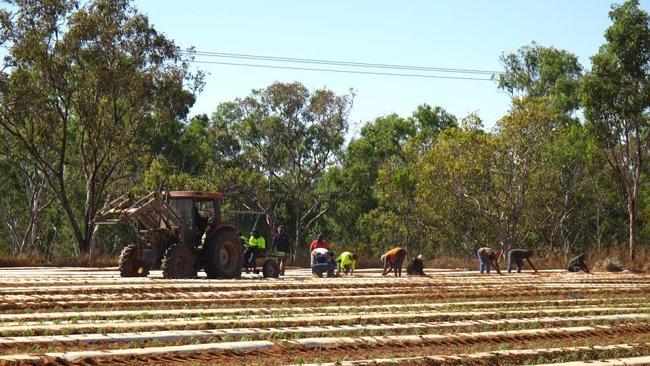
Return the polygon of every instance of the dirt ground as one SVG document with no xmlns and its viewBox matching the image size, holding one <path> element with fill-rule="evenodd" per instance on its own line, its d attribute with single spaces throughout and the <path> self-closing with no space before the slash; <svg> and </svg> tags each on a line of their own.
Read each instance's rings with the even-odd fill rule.
<svg viewBox="0 0 650 366">
<path fill-rule="evenodd" d="M 116 268 L 22 268 L 0 269 L 0 365 L 268 365 L 301 364 L 497 365 L 542 364 L 613 359 L 634 360 L 641 365 L 650 352 L 650 275 L 623 273 L 572 274 L 559 271 L 497 275 L 482 275 L 469 271 L 430 270 L 427 277 L 381 277 L 379 270 L 360 270 L 352 277 L 329 279 L 312 278 L 306 269 L 287 270 L 287 276 L 272 280 L 250 275 L 238 280 L 164 280 L 156 270 L 147 278 L 120 278 Z"/>
</svg>

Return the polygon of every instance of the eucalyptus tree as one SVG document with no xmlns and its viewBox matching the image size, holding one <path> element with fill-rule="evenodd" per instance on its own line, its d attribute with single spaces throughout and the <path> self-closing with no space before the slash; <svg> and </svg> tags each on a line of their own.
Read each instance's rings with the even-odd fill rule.
<svg viewBox="0 0 650 366">
<path fill-rule="evenodd" d="M 647 12 L 640 8 L 638 0 L 631 0 L 619 5 L 614 5 L 609 14 L 612 24 L 605 32 L 606 43 L 601 46 L 597 54 L 592 57 L 592 68 L 583 79 L 582 93 L 586 119 L 592 124 L 597 135 L 599 144 L 606 152 L 607 161 L 624 188 L 628 214 L 629 258 L 635 260 L 638 236 L 638 219 L 640 192 L 644 178 L 643 174 L 650 145 L 650 18 Z"/>
<path fill-rule="evenodd" d="M 221 158 L 232 162 L 223 174 L 241 178 L 229 180 L 233 187 L 225 186 L 226 190 L 237 189 L 247 199 L 252 199 L 255 205 L 267 215 L 270 226 L 274 225 L 280 208 L 285 206 L 287 219 L 291 220 L 296 246 L 303 244 L 306 231 L 334 205 L 343 196 L 342 187 L 334 185 L 319 185 L 329 168 L 339 163 L 343 152 L 343 147 L 353 95 L 338 95 L 327 89 L 309 90 L 300 83 L 283 83 L 277 82 L 264 89 L 253 90 L 250 96 L 220 105 L 213 118 L 213 124 L 218 127 Z"/>
<path fill-rule="evenodd" d="M 80 252 L 89 252 L 95 214 L 116 182 L 130 173 L 124 169 L 126 162 L 138 155 L 161 120 L 183 118 L 194 101 L 194 93 L 201 85 L 201 75 L 191 75 L 180 48 L 155 29 L 144 15 L 135 9 L 128 0 L 95 0 L 87 2 L 72 0 L 11 0 L 11 7 L 1 11 L 0 43 L 9 50 L 3 65 L 2 99 L 0 105 L 0 128 L 17 140 L 25 152 L 25 159 L 29 159 L 43 175 L 66 217 Z"/>
</svg>

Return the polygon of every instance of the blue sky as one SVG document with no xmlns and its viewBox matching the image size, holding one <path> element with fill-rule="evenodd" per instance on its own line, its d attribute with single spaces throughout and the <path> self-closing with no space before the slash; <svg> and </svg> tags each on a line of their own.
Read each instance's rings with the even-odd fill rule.
<svg viewBox="0 0 650 366">
<path fill-rule="evenodd" d="M 610 0 L 558 0 L 536 1 L 509 0 L 403 1 L 359 0 L 297 1 L 228 1 L 188 0 L 183 2 L 152 0 L 136 0 L 135 5 L 148 16 L 157 29 L 176 41 L 182 47 L 195 46 L 196 50 L 274 56 L 475 69 L 502 70 L 498 56 L 534 41 L 541 45 L 566 49 L 576 54 L 583 66 L 589 67 L 589 59 L 604 41 L 603 33 L 609 25 Z M 362 123 L 393 112 L 407 116 L 421 103 L 439 105 L 461 118 L 471 112 L 477 112 L 490 127 L 509 109 L 509 98 L 491 82 L 342 74 L 289 70 L 276 70 L 216 65 L 198 65 L 207 72 L 206 85 L 191 113 L 212 113 L 219 103 L 248 95 L 251 89 L 264 87 L 276 81 L 299 81 L 311 89 L 325 87 L 343 94 L 351 88 L 355 90 L 356 96 L 350 120 L 353 130 Z M 650 5 L 650 0 L 642 0 L 641 4 L 646 10 Z"/>
</svg>

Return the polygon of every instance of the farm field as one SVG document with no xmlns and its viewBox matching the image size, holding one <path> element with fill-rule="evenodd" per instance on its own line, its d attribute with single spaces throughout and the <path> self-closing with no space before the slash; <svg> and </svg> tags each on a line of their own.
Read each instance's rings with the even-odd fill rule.
<svg viewBox="0 0 650 366">
<path fill-rule="evenodd" d="M 0 269 L 0 365 L 190 365 L 379 364 L 402 365 L 496 365 L 545 364 L 585 365 L 650 365 L 650 275 L 597 273 L 592 275 L 545 271 L 536 276 L 530 273 L 482 276 L 475 272 L 455 271 L 429 271 L 430 277 L 381 277 L 379 270 L 362 270 L 352 278 L 324 279 L 311 278 L 307 270 L 287 270 L 287 276 L 278 280 L 267 280 L 247 275 L 242 280 L 163 280 L 159 271 L 153 271 L 149 278 L 120 278 L 116 269 L 48 268 Z"/>
</svg>

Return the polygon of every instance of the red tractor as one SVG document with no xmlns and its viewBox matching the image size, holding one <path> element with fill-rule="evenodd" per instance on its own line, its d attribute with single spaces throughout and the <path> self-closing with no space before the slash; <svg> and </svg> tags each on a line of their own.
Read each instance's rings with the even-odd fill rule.
<svg viewBox="0 0 650 366">
<path fill-rule="evenodd" d="M 146 277 L 151 269 L 161 267 L 164 278 L 195 278 L 199 270 L 204 269 L 209 278 L 236 278 L 241 276 L 244 258 L 244 249 L 233 225 L 221 221 L 220 204 L 223 198 L 222 193 L 183 191 L 155 191 L 136 201 L 131 193 L 125 195 L 110 203 L 108 208 L 99 212 L 95 219 L 95 231 L 101 225 L 127 223 L 133 223 L 139 234 L 139 241 L 124 248 L 118 261 L 121 277 Z"/>
</svg>

